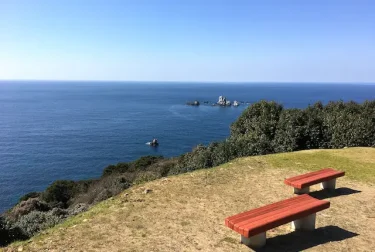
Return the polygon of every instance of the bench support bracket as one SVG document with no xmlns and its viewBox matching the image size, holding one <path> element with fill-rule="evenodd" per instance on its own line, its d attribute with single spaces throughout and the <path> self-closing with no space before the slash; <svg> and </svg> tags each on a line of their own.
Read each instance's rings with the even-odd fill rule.
<svg viewBox="0 0 375 252">
<path fill-rule="evenodd" d="M 241 243 L 242 243 L 251 248 L 255 248 L 254 249 L 263 247 L 266 243 L 266 232 L 264 232 L 250 237 L 248 238 L 241 235 Z"/>
<path fill-rule="evenodd" d="M 336 179 L 331 179 L 333 180 L 326 181 L 321 183 L 321 187 L 322 189 L 335 190 L 336 184 Z"/>
<path fill-rule="evenodd" d="M 292 229 L 295 230 L 310 230 L 310 231 L 315 229 L 316 213 L 315 213 L 306 217 L 296 220 L 291 223 L 292 225 Z"/>
<path fill-rule="evenodd" d="M 309 187 L 306 187 L 301 189 L 295 188 L 294 189 L 294 194 L 302 194 L 309 193 L 310 189 L 309 191 Z"/>
</svg>

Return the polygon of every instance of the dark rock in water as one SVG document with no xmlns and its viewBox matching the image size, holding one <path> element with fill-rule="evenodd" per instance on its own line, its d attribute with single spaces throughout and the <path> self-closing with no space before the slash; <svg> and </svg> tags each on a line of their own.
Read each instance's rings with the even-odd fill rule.
<svg viewBox="0 0 375 252">
<path fill-rule="evenodd" d="M 154 139 L 150 142 L 150 146 L 158 146 L 159 144 L 157 139 L 156 138 Z"/>
<path fill-rule="evenodd" d="M 200 105 L 199 101 L 195 101 L 193 102 L 188 102 L 185 104 L 192 106 L 199 106 Z"/>
</svg>

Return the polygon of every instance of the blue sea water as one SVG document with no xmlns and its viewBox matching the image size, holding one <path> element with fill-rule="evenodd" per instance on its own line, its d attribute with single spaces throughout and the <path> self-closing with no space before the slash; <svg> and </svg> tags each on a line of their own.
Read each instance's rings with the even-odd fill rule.
<svg viewBox="0 0 375 252">
<path fill-rule="evenodd" d="M 131 161 L 143 155 L 162 155 L 167 157 L 176 156 L 191 150 L 194 146 L 224 139 L 229 135 L 229 127 L 247 106 L 225 108 L 208 106 L 190 107 L 184 103 L 194 100 L 215 102 L 220 94 L 231 100 L 245 101 L 253 103 L 262 99 L 278 101 L 286 107 L 302 108 L 319 100 L 325 103 L 330 100 L 353 100 L 359 102 L 375 98 L 375 85 L 335 84 L 294 84 L 280 83 L 276 84 L 266 83 L 231 84 L 185 83 L 160 83 L 74 82 L 0 81 L 0 213 L 15 204 L 19 197 L 28 192 L 44 190 L 52 181 L 59 179 L 71 179 L 75 180 L 99 177 L 105 166 L 122 161 Z M 161 144 L 158 148 L 153 148 L 145 144 L 156 136 Z"/>
</svg>

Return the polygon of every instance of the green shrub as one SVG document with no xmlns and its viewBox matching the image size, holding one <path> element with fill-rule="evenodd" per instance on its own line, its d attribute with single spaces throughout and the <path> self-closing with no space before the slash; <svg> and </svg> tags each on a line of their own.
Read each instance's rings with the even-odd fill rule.
<svg viewBox="0 0 375 252">
<path fill-rule="evenodd" d="M 114 175 L 109 175 L 102 178 L 92 183 L 86 192 L 79 193 L 73 200 L 72 205 L 75 205 L 80 203 L 91 204 L 102 201 L 115 195 L 130 187 L 135 176 L 135 174 L 131 174 L 130 176 L 125 176 L 128 174 L 123 174 L 119 175 L 113 174 Z"/>
<path fill-rule="evenodd" d="M 168 159 L 162 159 L 146 168 L 146 171 L 151 171 L 156 173 L 159 177 L 163 177 L 168 175 L 171 169 L 175 166 L 177 162 L 177 158 L 170 158 Z"/>
<path fill-rule="evenodd" d="M 115 173 L 124 173 L 128 171 L 130 167 L 130 164 L 128 163 L 119 163 L 116 165 L 110 165 L 106 167 L 103 171 L 102 177 L 103 176 L 108 176 Z"/>
<path fill-rule="evenodd" d="M 22 201 L 15 206 L 9 211 L 6 213 L 6 217 L 10 220 L 14 221 L 18 219 L 22 216 L 27 214 L 33 211 L 40 211 L 44 212 L 50 210 L 50 207 L 46 203 L 42 201 L 38 198 L 29 198 L 28 200 Z"/>
<path fill-rule="evenodd" d="M 49 212 L 47 212 L 33 211 L 28 214 L 21 217 L 14 225 L 21 230 L 22 230 L 22 233 L 29 237 L 30 237 L 42 230 L 53 226 L 60 222 L 61 220 L 59 217 L 54 215 Z"/>
<path fill-rule="evenodd" d="M 0 247 L 3 246 L 5 246 L 9 244 L 14 241 L 19 240 L 23 240 L 28 238 L 22 231 L 20 228 L 16 227 L 12 227 L 10 223 L 2 216 L 0 216 Z"/>
<path fill-rule="evenodd" d="M 152 171 L 142 171 L 137 174 L 133 182 L 135 184 L 139 184 L 150 181 L 155 180 L 161 177 L 159 173 Z"/>
<path fill-rule="evenodd" d="M 133 162 L 132 165 L 133 166 L 135 170 L 144 170 L 149 166 L 163 159 L 163 156 L 142 156 L 142 157 Z"/>
<path fill-rule="evenodd" d="M 275 152 L 285 152 L 306 149 L 306 145 L 308 137 L 308 134 L 306 130 L 306 115 L 303 110 L 293 109 L 289 109 L 291 110 L 286 110 L 281 113 L 278 124 L 277 123 L 277 128 L 273 142 L 273 147 Z"/>
<path fill-rule="evenodd" d="M 239 153 L 238 147 L 235 143 L 228 140 L 227 141 L 223 141 L 219 143 L 213 143 L 208 146 L 209 151 L 210 150 L 211 154 L 212 166 L 217 166 L 221 164 L 225 163 L 234 158 L 238 156 L 238 151 Z"/>
<path fill-rule="evenodd" d="M 374 127 L 375 109 L 373 103 L 375 102 L 365 102 L 363 105 L 352 102 L 345 103 L 341 101 L 339 102 L 331 102 L 327 104 L 324 109 L 324 122 L 329 138 L 329 148 L 355 147 L 356 146 L 372 146 L 372 142 L 374 138 Z"/>
<path fill-rule="evenodd" d="M 240 143 L 240 145 L 246 150 L 241 150 L 240 153 L 257 155 L 264 154 L 273 153 L 274 151 L 272 144 L 276 131 L 280 115 L 283 109 L 282 105 L 278 104 L 275 102 L 260 101 L 249 106 L 236 121 L 231 126 L 231 139 Z"/>
<path fill-rule="evenodd" d="M 68 207 L 68 202 L 78 191 L 77 185 L 76 182 L 67 180 L 58 180 L 54 182 L 43 192 L 42 197 L 47 203 L 58 204 L 58 203 L 62 203 L 64 207 Z"/>
</svg>

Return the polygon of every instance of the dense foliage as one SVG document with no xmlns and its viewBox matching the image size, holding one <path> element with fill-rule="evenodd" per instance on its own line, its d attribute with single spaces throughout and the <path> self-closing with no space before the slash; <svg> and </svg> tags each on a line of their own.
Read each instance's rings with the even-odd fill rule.
<svg viewBox="0 0 375 252">
<path fill-rule="evenodd" d="M 199 145 L 191 151 L 176 158 L 164 158 L 160 156 L 144 156 L 132 162 L 110 165 L 105 168 L 101 177 L 95 180 L 79 181 L 58 180 L 53 183 L 42 193 L 29 193 L 22 197 L 17 205 L 0 218 L 0 245 L 4 245 L 15 239 L 23 239 L 31 236 L 43 229 L 52 226 L 67 217 L 84 211 L 91 205 L 115 195 L 132 185 L 160 178 L 167 175 L 183 173 L 203 168 L 208 168 L 222 164 L 237 157 L 294 151 L 308 149 L 352 147 L 356 146 L 375 147 L 375 101 L 367 101 L 362 104 L 358 104 L 354 102 L 329 102 L 326 106 L 319 102 L 304 109 L 284 109 L 282 105 L 275 102 L 260 101 L 248 107 L 237 120 L 231 126 L 231 135 L 223 141 L 211 143 L 207 146 Z"/>
<path fill-rule="evenodd" d="M 21 229 L 17 227 L 12 227 L 7 221 L 4 217 L 0 216 L 0 246 L 2 246 L 6 245 L 11 242 L 15 240 L 20 240 L 28 238 L 26 237 L 28 236 L 24 235 Z"/>
<path fill-rule="evenodd" d="M 132 172 L 144 170 L 151 165 L 160 161 L 164 159 L 163 156 L 143 156 L 133 162 L 125 163 L 119 163 L 115 165 L 110 165 L 106 167 L 103 171 L 102 177 L 107 176 L 108 176 L 112 174 L 119 174 L 128 172 Z"/>
<path fill-rule="evenodd" d="M 199 145 L 190 152 L 180 156 L 177 164 L 172 173 L 176 174 L 202 168 L 207 168 L 221 164 L 238 157 L 311 149 L 328 148 L 337 148 L 361 146 L 366 147 L 375 147 L 375 101 L 367 101 L 362 104 L 351 102 L 330 102 L 325 106 L 320 102 L 313 104 L 304 109 L 284 109 L 280 104 L 273 102 L 261 101 L 248 107 L 238 119 L 232 124 L 230 137 L 221 143 L 213 143 L 207 146 Z"/>
</svg>

